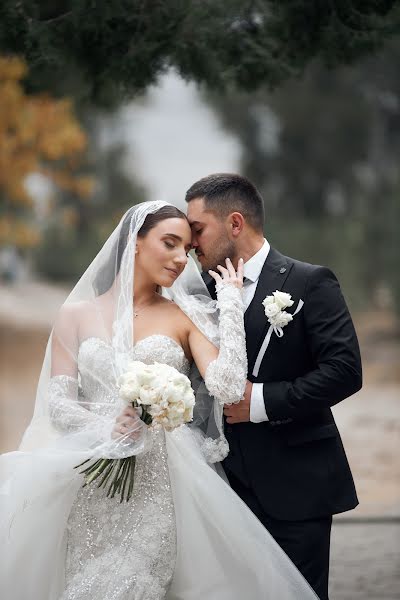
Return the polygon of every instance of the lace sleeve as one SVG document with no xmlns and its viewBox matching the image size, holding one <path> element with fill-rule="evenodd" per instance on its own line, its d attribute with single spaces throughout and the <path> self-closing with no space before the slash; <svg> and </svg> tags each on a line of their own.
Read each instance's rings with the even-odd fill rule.
<svg viewBox="0 0 400 600">
<path fill-rule="evenodd" d="M 219 325 L 220 345 L 218 358 L 208 365 L 205 375 L 205 384 L 210 393 L 222 404 L 231 404 L 240 402 L 244 395 L 247 373 L 247 360 L 245 339 L 243 302 L 240 290 L 232 285 L 221 283 L 216 286 L 219 314 Z"/>
<path fill-rule="evenodd" d="M 78 395 L 78 379 L 67 375 L 58 375 L 52 377 L 49 382 L 48 391 L 48 399 L 49 413 L 52 424 L 60 431 L 65 433 L 72 432 L 82 429 L 88 426 L 94 427 L 100 431 L 106 428 L 110 429 L 110 420 L 87 409 L 79 402 Z"/>
</svg>

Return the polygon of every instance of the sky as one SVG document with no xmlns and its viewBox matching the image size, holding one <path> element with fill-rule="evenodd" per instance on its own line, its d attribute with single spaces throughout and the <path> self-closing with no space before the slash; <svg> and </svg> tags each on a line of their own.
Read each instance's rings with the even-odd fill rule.
<svg viewBox="0 0 400 600">
<path fill-rule="evenodd" d="M 160 78 L 158 85 L 150 88 L 144 97 L 136 99 L 123 107 L 115 114 L 101 116 L 98 122 L 98 142 L 103 148 L 117 144 L 125 143 L 126 151 L 123 167 L 124 171 L 133 178 L 135 182 L 143 185 L 148 193 L 147 200 L 165 200 L 181 208 L 185 208 L 184 196 L 186 191 L 197 179 L 214 172 L 239 172 L 242 149 L 239 140 L 233 135 L 223 129 L 215 112 L 205 103 L 194 83 L 187 83 L 175 74 L 171 72 Z M 26 178 L 26 186 L 34 199 L 36 211 L 39 216 L 47 211 L 47 203 L 52 194 L 52 184 L 42 175 L 35 173 Z"/>
<path fill-rule="evenodd" d="M 170 73 L 161 78 L 158 86 L 150 89 L 144 101 L 134 101 L 121 110 L 118 118 L 119 126 L 114 134 L 127 143 L 128 150 L 124 167 L 127 173 L 134 173 L 135 177 L 145 186 L 149 193 L 148 199 L 165 200 L 183 208 L 185 191 L 198 179 L 210 173 L 225 171 L 234 172 L 239 170 L 241 151 L 240 143 L 234 136 L 223 130 L 216 115 L 210 107 L 205 104 L 193 83 L 187 83 L 174 74 Z"/>
</svg>

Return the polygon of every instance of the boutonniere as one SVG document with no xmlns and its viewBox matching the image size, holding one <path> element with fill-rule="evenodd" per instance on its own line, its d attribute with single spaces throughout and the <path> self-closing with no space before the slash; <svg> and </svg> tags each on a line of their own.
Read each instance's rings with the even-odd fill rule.
<svg viewBox="0 0 400 600">
<path fill-rule="evenodd" d="M 284 310 L 289 307 L 290 307 L 294 304 L 290 294 L 276 290 L 273 294 L 266 297 L 262 302 L 268 321 L 273 328 L 278 337 L 282 337 L 283 333 L 281 329 L 294 319 L 292 315 Z"/>
<path fill-rule="evenodd" d="M 252 372 L 253 376 L 258 376 L 260 366 L 268 347 L 273 331 L 280 339 L 283 335 L 283 327 L 285 327 L 301 309 L 304 303 L 300 298 L 297 308 L 293 314 L 287 312 L 285 309 L 291 307 L 294 303 L 290 294 L 276 290 L 273 294 L 266 297 L 261 304 L 263 304 L 266 316 L 270 325 L 265 338 L 258 353 Z"/>
</svg>

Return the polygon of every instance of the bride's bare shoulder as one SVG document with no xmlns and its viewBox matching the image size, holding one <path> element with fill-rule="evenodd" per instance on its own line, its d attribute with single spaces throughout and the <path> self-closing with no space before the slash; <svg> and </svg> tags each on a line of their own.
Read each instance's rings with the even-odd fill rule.
<svg viewBox="0 0 400 600">
<path fill-rule="evenodd" d="M 54 326 L 55 331 L 62 329 L 69 328 L 74 332 L 78 332 L 81 323 L 86 321 L 95 312 L 96 308 L 94 303 L 89 301 L 77 301 L 73 302 L 67 302 L 62 305 L 57 316 Z"/>
<path fill-rule="evenodd" d="M 176 319 L 176 321 L 180 323 L 181 327 L 190 328 L 192 324 L 192 322 L 189 318 L 179 306 L 172 301 L 162 296 L 162 305 L 160 302 L 160 307 L 162 307 L 168 314 L 171 319 Z"/>
</svg>

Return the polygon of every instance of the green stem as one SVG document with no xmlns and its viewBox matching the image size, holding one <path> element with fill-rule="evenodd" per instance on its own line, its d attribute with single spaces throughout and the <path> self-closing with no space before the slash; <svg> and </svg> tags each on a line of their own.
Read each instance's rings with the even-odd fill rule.
<svg viewBox="0 0 400 600">
<path fill-rule="evenodd" d="M 125 465 L 124 479 L 121 492 L 121 497 L 120 502 L 122 503 L 124 499 L 124 497 L 126 485 L 127 484 L 130 472 L 130 460 L 126 458 Z"/>
<path fill-rule="evenodd" d="M 79 473 L 87 475 L 89 474 L 97 469 L 101 463 L 103 459 L 98 459 L 88 466 L 88 467 Z"/>
<path fill-rule="evenodd" d="M 89 457 L 88 459 L 87 459 L 78 465 L 75 466 L 74 469 L 78 469 L 79 468 L 91 460 Z"/>
<path fill-rule="evenodd" d="M 113 498 L 114 497 L 117 490 L 118 485 L 119 481 L 119 477 L 124 464 L 124 459 L 118 459 L 118 465 L 115 476 L 114 476 L 113 480 L 110 485 L 110 490 L 112 490 L 111 494 L 111 498 Z"/>
<path fill-rule="evenodd" d="M 119 464 L 119 460 L 118 459 L 114 459 L 113 462 L 113 467 L 112 471 L 110 475 L 111 479 L 111 481 L 109 484 L 108 490 L 106 495 L 108 496 L 109 498 L 112 492 L 113 484 L 114 480 L 113 477 L 115 474 Z"/>
<path fill-rule="evenodd" d="M 90 484 L 93 481 L 99 476 L 101 475 L 104 470 L 107 466 L 110 459 L 102 459 L 97 469 L 90 474 L 86 479 L 86 485 Z"/>
<path fill-rule="evenodd" d="M 107 467 L 104 472 L 103 476 L 100 481 L 98 485 L 98 487 L 105 485 L 111 473 L 113 465 L 113 462 L 111 458 L 107 466 Z"/>
<path fill-rule="evenodd" d="M 123 459 L 123 466 L 120 477 L 119 477 L 117 486 L 116 491 L 116 493 L 120 493 L 121 490 L 124 482 L 126 478 L 127 471 L 129 466 L 129 460 L 125 459 Z"/>
<path fill-rule="evenodd" d="M 134 474 L 135 468 L 136 458 L 137 457 L 133 456 L 129 458 L 130 463 L 129 482 L 128 490 L 127 495 L 127 501 L 129 501 L 132 495 L 134 480 Z"/>
</svg>

